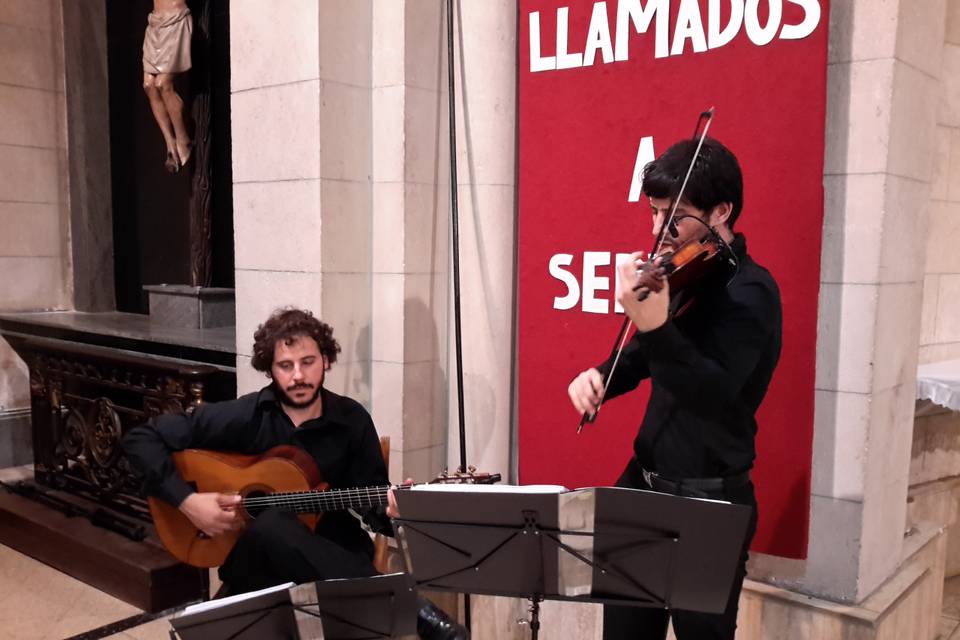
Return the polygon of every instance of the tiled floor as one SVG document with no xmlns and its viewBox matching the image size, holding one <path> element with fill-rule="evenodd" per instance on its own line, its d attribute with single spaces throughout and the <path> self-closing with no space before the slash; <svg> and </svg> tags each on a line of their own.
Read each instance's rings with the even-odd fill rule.
<svg viewBox="0 0 960 640">
<path fill-rule="evenodd" d="M 0 547 L 0 640 L 50 640 L 72 636 L 139 614 L 141 610 L 1 544 Z M 115 639 L 169 640 L 169 623 L 165 620 L 158 620 L 111 637 Z M 11 483 L 32 475 L 32 464 L 23 467 L 0 469 L 0 480 Z"/>
<path fill-rule="evenodd" d="M 960 575 L 946 580 L 944 587 L 944 591 L 940 635 L 940 640 L 960 640 Z"/>
<path fill-rule="evenodd" d="M 141 613 L 136 608 L 0 544 L 0 621 L 0 640 L 47 640 L 69 637 Z M 960 640 L 960 576 L 946 581 L 940 636 L 940 640 Z M 169 640 L 169 623 L 163 618 L 108 637 L 114 640 Z"/>
<path fill-rule="evenodd" d="M 3 623 L 0 627 L 0 638 L 14 640 L 45 640 L 68 637 L 140 613 L 140 610 L 5 546 L 0 546 L 0 617 Z M 126 638 L 169 640 L 169 625 L 164 619 L 113 637 Z"/>
<path fill-rule="evenodd" d="M 7 547 L 0 545 L 0 622 L 0 640 L 46 640 L 69 637 L 141 613 L 138 609 Z M 960 576 L 946 580 L 939 640 L 960 640 Z M 169 640 L 169 622 L 160 619 L 111 636 L 112 640 Z"/>
</svg>

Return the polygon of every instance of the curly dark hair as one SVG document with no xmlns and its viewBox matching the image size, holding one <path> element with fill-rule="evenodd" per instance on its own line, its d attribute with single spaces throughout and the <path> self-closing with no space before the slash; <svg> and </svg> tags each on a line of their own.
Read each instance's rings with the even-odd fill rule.
<svg viewBox="0 0 960 640">
<path fill-rule="evenodd" d="M 684 192 L 684 199 L 700 210 L 708 213 L 717 205 L 728 202 L 733 206 L 727 225 L 732 229 L 741 212 L 743 201 L 743 180 L 740 166 L 734 154 L 718 140 L 706 137 Z M 697 141 L 687 139 L 674 144 L 657 159 L 647 164 L 643 171 L 643 193 L 649 197 L 675 199 L 697 146 Z"/>
<path fill-rule="evenodd" d="M 341 348 L 339 344 L 333 337 L 332 327 L 313 316 L 311 311 L 288 307 L 274 312 L 266 322 L 260 325 L 254 335 L 253 355 L 251 363 L 255 370 L 267 373 L 271 371 L 276 344 L 280 341 L 288 345 L 294 342 L 297 338 L 305 336 L 313 338 L 316 342 L 322 355 L 326 357 L 329 364 L 334 363 Z"/>
</svg>

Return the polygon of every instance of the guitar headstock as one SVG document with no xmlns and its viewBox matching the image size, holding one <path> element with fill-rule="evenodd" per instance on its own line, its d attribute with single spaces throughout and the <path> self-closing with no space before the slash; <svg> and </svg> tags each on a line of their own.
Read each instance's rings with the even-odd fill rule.
<svg viewBox="0 0 960 640">
<path fill-rule="evenodd" d="M 469 465 L 466 471 L 459 471 L 451 472 L 446 469 L 435 478 L 427 484 L 493 484 L 501 481 L 501 474 L 497 473 L 479 472 L 474 465 Z"/>
</svg>

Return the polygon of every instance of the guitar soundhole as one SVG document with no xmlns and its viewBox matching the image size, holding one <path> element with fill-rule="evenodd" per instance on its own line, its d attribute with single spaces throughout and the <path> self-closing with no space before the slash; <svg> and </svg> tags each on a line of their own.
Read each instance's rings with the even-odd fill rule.
<svg viewBox="0 0 960 640">
<path fill-rule="evenodd" d="M 245 494 L 244 499 L 245 508 L 250 517 L 254 518 L 258 517 L 261 513 L 269 507 L 269 503 L 265 500 L 254 500 L 254 504 L 250 504 L 250 499 L 265 498 L 268 494 L 263 491 L 259 491 L 255 490 Z"/>
</svg>

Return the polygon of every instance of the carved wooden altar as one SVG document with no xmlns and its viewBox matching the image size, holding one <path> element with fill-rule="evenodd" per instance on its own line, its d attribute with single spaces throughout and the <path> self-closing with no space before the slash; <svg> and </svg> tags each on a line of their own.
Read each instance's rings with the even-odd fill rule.
<svg viewBox="0 0 960 640">
<path fill-rule="evenodd" d="M 122 328 L 128 314 L 115 314 L 112 335 L 85 328 L 81 331 L 33 321 L 33 317 L 61 319 L 55 314 L 0 315 L 0 333 L 29 367 L 35 484 L 39 490 L 76 505 L 79 512 L 93 509 L 148 532 L 146 539 L 138 542 L 81 517 L 69 517 L 26 498 L 0 490 L 0 541 L 146 610 L 154 611 L 206 596 L 206 573 L 174 561 L 156 541 L 139 483 L 121 449 L 120 442 L 127 430 L 159 414 L 189 412 L 202 403 L 236 397 L 234 368 L 222 364 L 235 356 L 198 345 L 177 345 L 166 335 L 160 340 L 146 327 L 139 332 Z M 129 319 L 134 325 L 142 316 Z"/>
<path fill-rule="evenodd" d="M 120 448 L 120 440 L 127 430 L 160 413 L 188 413 L 206 399 L 220 400 L 229 397 L 232 380 L 223 380 L 225 372 L 213 366 L 169 360 L 142 354 L 130 354 L 95 346 L 74 344 L 43 338 L 29 338 L 12 345 L 27 361 L 30 372 L 31 407 L 36 480 L 46 485 L 90 498 L 116 509 L 137 514 L 149 521 L 138 483 Z"/>
</svg>

